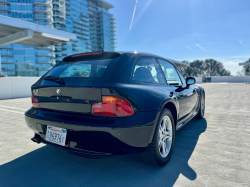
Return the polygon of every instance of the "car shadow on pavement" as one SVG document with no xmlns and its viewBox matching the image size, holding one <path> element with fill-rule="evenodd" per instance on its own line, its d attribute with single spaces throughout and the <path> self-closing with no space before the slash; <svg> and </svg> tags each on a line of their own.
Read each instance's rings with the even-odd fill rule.
<svg viewBox="0 0 250 187">
<path fill-rule="evenodd" d="M 197 176 L 195 171 L 188 165 L 189 158 L 191 157 L 201 134 L 206 131 L 207 123 L 205 119 L 200 120 L 192 120 L 182 128 L 176 132 L 175 148 L 171 159 L 165 167 L 157 167 L 146 164 L 142 162 L 138 155 L 126 155 L 109 157 L 101 159 L 90 159 L 72 155 L 64 151 L 49 146 L 45 146 L 0 166 L 0 186 L 20 186 L 38 187 L 41 186 L 65 186 L 69 187 L 80 186 L 159 186 L 173 186 L 180 175 L 181 174 L 190 180 L 195 180 Z"/>
</svg>

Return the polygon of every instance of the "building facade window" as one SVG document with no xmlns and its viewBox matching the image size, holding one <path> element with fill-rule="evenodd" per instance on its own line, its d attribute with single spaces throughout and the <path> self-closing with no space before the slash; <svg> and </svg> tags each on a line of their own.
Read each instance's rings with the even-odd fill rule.
<svg viewBox="0 0 250 187">
<path fill-rule="evenodd" d="M 13 44 L 0 47 L 1 60 L 2 64 L 2 73 L 7 76 L 41 76 L 57 63 L 61 61 L 65 56 L 77 53 L 100 51 L 102 45 L 105 51 L 115 51 L 115 24 L 113 15 L 109 13 L 109 9 L 114 8 L 103 1 L 93 0 L 54 0 L 50 1 L 44 0 L 10 0 L 9 4 L 0 3 L 1 8 L 0 15 L 3 15 L 31 22 L 37 24 L 77 34 L 77 42 L 69 42 L 66 44 L 41 48 L 37 48 L 18 44 Z"/>
</svg>

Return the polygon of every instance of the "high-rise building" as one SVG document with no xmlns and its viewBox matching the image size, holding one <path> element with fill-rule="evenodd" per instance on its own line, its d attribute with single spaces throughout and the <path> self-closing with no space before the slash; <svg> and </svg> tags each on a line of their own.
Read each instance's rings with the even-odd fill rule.
<svg viewBox="0 0 250 187">
<path fill-rule="evenodd" d="M 20 19 L 45 26 L 77 34 L 77 42 L 70 42 L 60 45 L 39 48 L 17 44 L 11 44 L 0 47 L 0 51 L 2 67 L 2 74 L 9 76 L 41 76 L 49 70 L 52 66 L 61 61 L 63 57 L 76 53 L 92 52 L 97 51 L 101 51 L 101 44 L 105 51 L 114 51 L 116 47 L 115 20 L 114 16 L 108 11 L 114 6 L 103 0 L 0 0 L 0 15 L 2 15 Z"/>
</svg>

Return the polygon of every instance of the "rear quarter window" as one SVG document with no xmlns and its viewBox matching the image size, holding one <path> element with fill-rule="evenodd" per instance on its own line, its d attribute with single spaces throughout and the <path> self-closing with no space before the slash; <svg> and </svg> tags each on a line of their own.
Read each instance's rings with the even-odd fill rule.
<svg viewBox="0 0 250 187">
<path fill-rule="evenodd" d="M 162 84 L 166 83 L 163 73 L 160 66 L 156 60 L 155 58 L 147 57 L 141 57 L 143 58 L 139 58 L 136 63 L 133 71 L 132 80 L 134 82 L 140 82 L 156 84 Z"/>
</svg>

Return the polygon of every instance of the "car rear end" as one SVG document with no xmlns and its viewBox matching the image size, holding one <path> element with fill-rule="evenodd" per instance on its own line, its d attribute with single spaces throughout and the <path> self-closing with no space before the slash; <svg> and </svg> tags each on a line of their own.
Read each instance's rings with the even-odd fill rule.
<svg viewBox="0 0 250 187">
<path fill-rule="evenodd" d="M 36 83 L 31 87 L 32 95 L 32 108 L 25 113 L 25 119 L 28 127 L 32 129 L 35 134 L 32 140 L 37 143 L 41 142 L 52 146 L 72 152 L 90 155 L 102 156 L 106 155 L 131 153 L 144 151 L 150 142 L 154 128 L 153 124 L 158 112 L 139 112 L 137 104 L 130 95 L 119 94 L 110 89 L 105 87 L 105 84 L 115 72 L 121 63 L 125 63 L 121 53 L 105 53 L 89 53 L 74 55 L 67 57 L 60 63 L 55 66 Z"/>
</svg>

